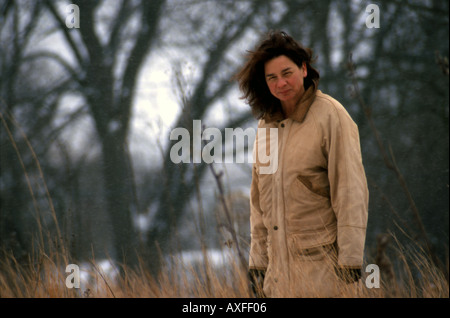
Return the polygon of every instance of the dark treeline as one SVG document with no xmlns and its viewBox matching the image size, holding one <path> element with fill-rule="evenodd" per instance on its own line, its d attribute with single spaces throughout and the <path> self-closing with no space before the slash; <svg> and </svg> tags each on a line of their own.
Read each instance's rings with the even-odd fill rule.
<svg viewBox="0 0 450 318">
<path fill-rule="evenodd" d="M 171 91 L 179 101 L 179 110 L 172 125 L 192 130 L 192 120 L 200 119 L 207 124 L 212 122 L 211 113 L 220 109 L 227 114 L 216 127 L 256 127 L 249 108 L 241 107 L 236 83 L 230 80 L 242 64 L 245 51 L 251 49 L 261 35 L 272 29 L 284 30 L 315 51 L 321 76 L 320 89 L 338 99 L 347 108 L 359 127 L 364 161 L 370 189 L 370 206 L 367 239 L 367 256 L 375 255 L 378 234 L 389 233 L 402 240 L 417 243 L 443 264 L 448 259 L 449 151 L 448 1 L 378 1 L 379 27 L 370 28 L 365 24 L 371 13 L 365 11 L 370 2 L 329 0 L 325 1 L 291 0 L 223 1 L 201 0 L 73 1 L 79 9 L 80 28 L 68 28 L 68 2 L 56 0 L 2 0 L 0 7 L 0 247 L 22 262 L 30 261 L 28 256 L 36 248 L 62 247 L 72 261 L 109 257 L 128 265 L 136 265 L 139 259 L 156 272 L 160 266 L 159 255 L 182 249 L 197 248 L 206 239 L 213 248 L 220 223 L 215 217 L 217 198 L 201 190 L 216 185 L 207 183 L 209 171 L 206 164 L 173 164 L 170 159 L 169 132 L 154 137 L 161 142 L 134 145 L 149 155 L 143 157 L 132 150 L 130 137 L 139 84 L 144 72 L 147 63 L 161 56 L 165 57 L 172 74 Z M 250 185 L 249 165 L 243 165 L 238 174 L 246 187 Z M 230 177 L 226 186 L 230 193 L 237 192 L 237 181 Z M 136 219 L 147 217 L 148 228 L 143 232 L 136 224 Z M 199 236 L 191 236 L 185 228 L 201 227 Z M 245 224 L 248 211 L 235 207 Z M 193 65 L 194 76 L 185 68 L 186 61 Z M 244 226 L 239 234 L 245 238 L 248 230 Z M 139 163 L 151 161 L 151 168 Z M 150 90 L 156 97 L 157 88 Z"/>
</svg>

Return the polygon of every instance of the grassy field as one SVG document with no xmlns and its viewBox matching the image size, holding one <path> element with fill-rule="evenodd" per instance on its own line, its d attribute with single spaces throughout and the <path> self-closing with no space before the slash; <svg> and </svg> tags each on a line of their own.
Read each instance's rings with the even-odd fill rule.
<svg viewBox="0 0 450 318">
<path fill-rule="evenodd" d="M 217 264 L 206 252 L 198 263 L 186 262 L 175 256 L 166 264 L 158 277 L 153 277 L 142 267 L 135 269 L 121 268 L 122 275 L 110 267 L 90 260 L 82 269 L 82 279 L 79 288 L 67 288 L 66 282 L 72 272 L 66 272 L 66 266 L 70 263 L 60 253 L 47 254 L 42 252 L 31 258 L 28 266 L 22 266 L 10 255 L 2 256 L 0 266 L 0 297 L 5 298 L 127 298 L 186 298 L 249 298 L 254 297 L 250 289 L 246 270 L 241 268 L 233 253 L 225 252 L 227 261 Z M 397 248 L 396 266 L 380 260 L 380 288 L 367 288 L 366 279 L 370 279 L 370 271 L 363 274 L 360 284 L 342 292 L 339 297 L 378 298 L 392 297 L 397 298 L 449 298 L 448 274 L 435 267 L 420 249 L 407 249 Z"/>
</svg>

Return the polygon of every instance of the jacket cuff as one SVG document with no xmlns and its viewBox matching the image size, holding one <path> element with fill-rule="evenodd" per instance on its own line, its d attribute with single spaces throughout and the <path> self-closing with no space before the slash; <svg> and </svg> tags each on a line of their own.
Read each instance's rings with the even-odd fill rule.
<svg viewBox="0 0 450 318">
<path fill-rule="evenodd" d="M 338 226 L 338 236 L 337 240 L 338 246 L 338 266 L 342 267 L 358 269 L 358 268 L 362 268 L 363 263 L 366 227 L 348 226 Z"/>
</svg>

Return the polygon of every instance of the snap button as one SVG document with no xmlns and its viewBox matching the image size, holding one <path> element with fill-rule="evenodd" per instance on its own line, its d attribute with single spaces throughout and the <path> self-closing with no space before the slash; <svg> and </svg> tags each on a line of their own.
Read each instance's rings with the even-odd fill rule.
<svg viewBox="0 0 450 318">
<path fill-rule="evenodd" d="M 282 122 L 281 127 L 284 128 L 285 126 L 284 122 L 283 124 Z"/>
<path fill-rule="evenodd" d="M 274 226 L 274 230 L 278 230 L 278 226 Z"/>
</svg>

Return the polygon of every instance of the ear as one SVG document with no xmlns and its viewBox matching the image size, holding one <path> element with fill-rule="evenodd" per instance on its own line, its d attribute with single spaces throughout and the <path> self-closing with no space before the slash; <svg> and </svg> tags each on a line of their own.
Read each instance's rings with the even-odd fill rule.
<svg viewBox="0 0 450 318">
<path fill-rule="evenodd" d="M 302 65 L 302 69 L 303 77 L 306 78 L 307 76 L 307 67 L 305 62 L 304 61 Z"/>
</svg>

